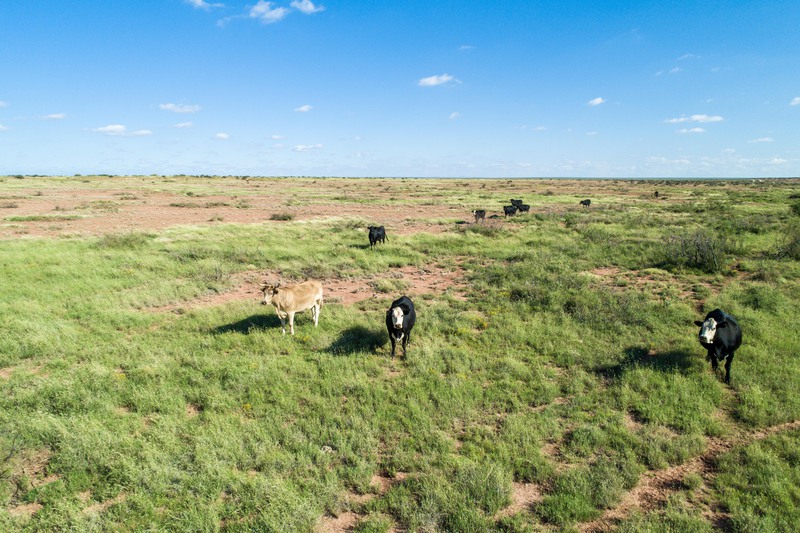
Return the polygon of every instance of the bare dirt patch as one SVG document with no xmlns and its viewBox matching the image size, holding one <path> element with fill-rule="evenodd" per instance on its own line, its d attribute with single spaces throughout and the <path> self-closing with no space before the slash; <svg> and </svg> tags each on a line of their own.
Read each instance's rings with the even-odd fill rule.
<svg viewBox="0 0 800 533">
<path fill-rule="evenodd" d="M 127 493 L 121 493 L 114 498 L 101 502 L 91 505 L 83 510 L 83 514 L 89 514 L 100 513 L 112 506 L 124 502 L 127 498 Z"/>
<path fill-rule="evenodd" d="M 533 505 L 542 500 L 542 494 L 540 486 L 534 483 L 522 483 L 512 482 L 511 504 L 497 513 L 494 518 L 496 520 L 522 512 L 529 511 Z"/>
<path fill-rule="evenodd" d="M 8 509 L 9 514 L 16 517 L 20 517 L 24 516 L 31 517 L 44 507 L 38 503 L 28 503 L 30 504 L 25 504 L 14 507 Z"/>
<path fill-rule="evenodd" d="M 746 445 L 784 431 L 800 428 L 800 421 L 794 421 L 751 432 L 744 432 L 727 439 L 708 437 L 706 449 L 701 455 L 690 460 L 685 463 L 660 470 L 645 472 L 635 487 L 625 495 L 619 505 L 606 511 L 599 519 L 581 525 L 579 529 L 583 532 L 612 531 L 635 510 L 650 511 L 664 505 L 672 493 L 682 489 L 687 475 L 696 474 L 702 478 L 705 487 L 711 486 L 716 475 L 716 464 L 720 456 L 737 446 Z M 708 508 L 703 510 L 704 517 L 713 524 L 726 524 L 730 517 L 719 509 Z"/>
</svg>

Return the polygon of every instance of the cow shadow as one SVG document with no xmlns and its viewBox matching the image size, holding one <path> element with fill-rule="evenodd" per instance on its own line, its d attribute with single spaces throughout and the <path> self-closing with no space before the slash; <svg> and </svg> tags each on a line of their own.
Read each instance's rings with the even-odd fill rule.
<svg viewBox="0 0 800 533">
<path fill-rule="evenodd" d="M 673 350 L 655 353 L 647 348 L 639 346 L 625 348 L 625 355 L 622 361 L 616 364 L 599 367 L 596 369 L 599 374 L 608 379 L 617 379 L 623 376 L 628 370 L 638 368 L 649 368 L 660 372 L 686 374 L 701 361 L 705 359 L 700 354 L 684 350 Z"/>
<path fill-rule="evenodd" d="M 350 355 L 360 352 L 374 352 L 379 347 L 388 342 L 388 335 L 383 331 L 370 329 L 363 326 L 353 326 L 341 332 L 340 336 L 325 350 L 334 355 Z"/>
<path fill-rule="evenodd" d="M 241 320 L 212 329 L 212 334 L 237 333 L 248 335 L 253 330 L 261 330 L 268 329 L 280 326 L 280 320 L 275 314 L 257 314 Z"/>
</svg>

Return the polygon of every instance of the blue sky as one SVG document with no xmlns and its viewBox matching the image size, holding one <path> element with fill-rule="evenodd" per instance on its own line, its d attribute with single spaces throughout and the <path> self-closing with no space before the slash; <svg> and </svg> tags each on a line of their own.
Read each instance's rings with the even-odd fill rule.
<svg viewBox="0 0 800 533">
<path fill-rule="evenodd" d="M 160 174 L 497 177 L 759 177 L 800 176 L 800 1 L 517 1 L 491 2 L 453 1 L 219 0 L 103 0 L 3 0 L 0 4 L 0 174 Z"/>
</svg>

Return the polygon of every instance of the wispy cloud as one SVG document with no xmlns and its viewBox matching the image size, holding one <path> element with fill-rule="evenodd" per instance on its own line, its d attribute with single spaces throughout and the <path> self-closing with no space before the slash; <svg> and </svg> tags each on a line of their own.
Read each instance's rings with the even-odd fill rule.
<svg viewBox="0 0 800 533">
<path fill-rule="evenodd" d="M 4 131 L 8 130 L 8 127 L 7 127 L 2 124 L 0 124 L 0 131 Z"/>
<path fill-rule="evenodd" d="M 310 111 L 314 108 L 310 105 L 306 104 L 306 105 L 301 106 L 294 109 L 295 112 L 298 112 L 305 113 Z"/>
<path fill-rule="evenodd" d="M 284 139 L 284 136 L 279 134 L 274 134 L 269 137 L 273 140 L 280 140 Z"/>
<path fill-rule="evenodd" d="M 224 4 L 218 3 L 209 3 L 203 0 L 184 0 L 184 2 L 188 4 L 197 9 L 209 10 L 212 8 L 217 8 L 224 7 Z"/>
<path fill-rule="evenodd" d="M 678 129 L 678 133 L 684 134 L 699 133 L 704 133 L 706 130 L 703 128 L 699 127 L 695 127 L 693 128 L 686 128 L 679 130 Z"/>
<path fill-rule="evenodd" d="M 705 123 L 720 122 L 724 120 L 723 116 L 715 115 L 712 116 L 704 114 L 696 114 L 688 117 L 686 116 L 668 119 L 663 122 L 668 123 L 672 123 L 670 124 L 679 123 L 694 122 Z"/>
<path fill-rule="evenodd" d="M 215 139 L 220 140 L 228 140 L 230 137 L 229 133 L 221 132 L 215 135 Z"/>
<path fill-rule="evenodd" d="M 159 104 L 160 109 L 177 113 L 194 113 L 198 112 L 202 108 L 198 105 L 177 104 L 171 103 L 164 104 Z"/>
<path fill-rule="evenodd" d="M 752 144 L 759 143 L 770 143 L 775 141 L 772 137 L 760 137 L 762 138 L 758 138 L 750 140 L 747 142 Z"/>
<path fill-rule="evenodd" d="M 796 97 L 791 100 L 789 105 L 792 106 L 796 106 L 800 105 L 800 96 Z"/>
<path fill-rule="evenodd" d="M 450 120 L 452 120 L 456 119 L 460 117 L 460 113 L 458 112 L 452 112 L 449 117 Z"/>
<path fill-rule="evenodd" d="M 325 7 L 320 5 L 318 6 L 309 0 L 293 0 L 290 5 L 297 10 L 305 14 L 311 14 L 323 11 L 325 10 Z"/>
<path fill-rule="evenodd" d="M 290 9 L 283 7 L 273 7 L 274 3 L 263 0 L 259 0 L 257 4 L 250 9 L 248 16 L 251 18 L 259 20 L 262 24 L 269 24 L 277 22 L 283 19 L 290 13 Z"/>
<path fill-rule="evenodd" d="M 0 101 L 0 108 L 3 108 L 8 106 L 7 102 L 3 101 Z"/>
<path fill-rule="evenodd" d="M 445 74 L 431 76 L 423 78 L 418 81 L 418 85 L 422 87 L 428 87 L 441 85 L 446 84 L 452 81 L 457 81 L 453 76 L 445 73 Z"/>
<path fill-rule="evenodd" d="M 606 100 L 605 99 L 601 97 L 597 97 L 587 102 L 587 105 L 592 106 L 597 106 L 602 104 L 606 102 Z"/>
<path fill-rule="evenodd" d="M 694 54 L 688 53 L 677 58 L 678 62 L 679 61 L 690 59 L 699 59 L 700 56 Z"/>
<path fill-rule="evenodd" d="M 468 51 L 473 50 L 477 47 L 470 45 L 461 45 L 459 48 L 460 51 Z"/>
<path fill-rule="evenodd" d="M 298 152 L 309 152 L 313 150 L 317 150 L 322 148 L 324 146 L 321 144 L 308 145 L 304 145 L 300 144 L 302 145 L 296 145 L 293 149 L 293 151 Z"/>
<path fill-rule="evenodd" d="M 128 131 L 125 125 L 113 124 L 93 129 L 91 131 L 110 136 L 131 137 L 147 136 L 152 135 L 152 131 L 148 130 L 144 130 Z"/>
<path fill-rule="evenodd" d="M 49 114 L 42 117 L 45 120 L 61 120 L 66 118 L 66 114 L 64 113 L 57 113 L 53 114 Z"/>
<path fill-rule="evenodd" d="M 175 124 L 174 128 L 189 128 L 193 126 L 193 123 L 191 122 L 183 122 L 181 123 Z"/>
</svg>

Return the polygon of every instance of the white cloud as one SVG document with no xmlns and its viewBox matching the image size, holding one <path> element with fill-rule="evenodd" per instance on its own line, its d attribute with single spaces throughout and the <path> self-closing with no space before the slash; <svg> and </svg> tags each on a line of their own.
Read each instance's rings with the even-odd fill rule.
<svg viewBox="0 0 800 533">
<path fill-rule="evenodd" d="M 325 10 L 325 7 L 320 5 L 316 6 L 309 0 L 295 0 L 290 3 L 291 7 L 292 7 L 305 14 L 311 14 L 323 11 Z"/>
<path fill-rule="evenodd" d="M 0 101 L 0 108 L 3 108 L 8 106 L 7 102 L 3 101 Z"/>
<path fill-rule="evenodd" d="M 91 131 L 104 134 L 110 136 L 135 137 L 140 136 L 147 136 L 152 135 L 152 131 L 148 130 L 138 130 L 130 132 L 127 130 L 126 126 L 118 124 L 114 124 L 106 126 L 92 129 Z"/>
<path fill-rule="evenodd" d="M 799 96 L 792 99 L 789 105 L 792 106 L 796 106 L 800 105 L 800 96 Z"/>
<path fill-rule="evenodd" d="M 586 133 L 586 136 L 597 136 L 598 134 L 598 132 L 596 131 L 591 131 Z"/>
<path fill-rule="evenodd" d="M 228 133 L 220 132 L 215 135 L 215 139 L 222 140 L 226 140 L 230 138 L 230 136 Z"/>
<path fill-rule="evenodd" d="M 676 118 L 668 119 L 663 122 L 668 123 L 674 123 L 697 122 L 702 123 L 719 122 L 725 119 L 721 116 L 716 115 L 712 116 L 704 114 L 696 114 L 689 117 L 684 116 Z"/>
<path fill-rule="evenodd" d="M 781 158 L 774 158 L 769 161 L 769 164 L 776 165 L 780 165 L 788 163 L 788 160 Z"/>
<path fill-rule="evenodd" d="M 269 137 L 273 140 L 280 140 L 284 139 L 284 136 L 279 134 L 274 134 Z"/>
<path fill-rule="evenodd" d="M 426 87 L 442 85 L 455 80 L 453 76 L 445 73 L 441 75 L 436 75 L 420 79 L 418 82 L 418 86 Z"/>
<path fill-rule="evenodd" d="M 224 4 L 218 3 L 211 4 L 202 0 L 183 0 L 188 4 L 192 6 L 197 9 L 209 10 L 213 7 L 215 8 L 224 7 Z"/>
<path fill-rule="evenodd" d="M 283 19 L 290 13 L 289 9 L 282 7 L 277 7 L 273 8 L 273 3 L 263 0 L 259 0 L 257 4 L 251 8 L 248 17 L 256 19 L 265 24 L 275 23 Z"/>
<path fill-rule="evenodd" d="M 770 137 L 761 137 L 763 138 L 759 138 L 753 139 L 748 141 L 748 143 L 769 143 L 774 142 L 774 139 Z"/>
<path fill-rule="evenodd" d="M 683 69 L 679 67 L 673 67 L 669 72 L 669 74 L 675 74 L 681 72 L 682 72 Z"/>
<path fill-rule="evenodd" d="M 59 120 L 64 119 L 66 118 L 66 114 L 62 113 L 58 113 L 54 114 L 50 114 L 46 115 L 42 118 L 46 120 Z"/>
<path fill-rule="evenodd" d="M 306 105 L 301 106 L 294 109 L 294 111 L 299 112 L 305 113 L 310 111 L 314 108 L 310 105 L 306 104 Z"/>
<path fill-rule="evenodd" d="M 605 99 L 601 97 L 597 97 L 587 102 L 587 105 L 592 106 L 597 106 L 602 104 L 606 102 L 606 100 Z"/>
<path fill-rule="evenodd" d="M 9 129 L 5 126 L 1 124 L 0 125 L 0 131 L 5 131 Z"/>
<path fill-rule="evenodd" d="M 174 128 L 188 128 L 193 126 L 193 123 L 191 122 L 183 122 L 181 123 L 175 124 Z"/>
<path fill-rule="evenodd" d="M 314 150 L 320 149 L 323 147 L 322 144 L 316 144 L 312 145 L 296 145 L 293 149 L 293 151 L 298 152 L 308 152 Z"/>
<path fill-rule="evenodd" d="M 475 46 L 469 45 L 461 45 L 459 48 L 460 51 L 467 51 L 475 49 Z"/>
<path fill-rule="evenodd" d="M 460 117 L 460 113 L 458 112 L 454 112 L 450 114 L 449 119 L 452 120 L 456 119 Z"/>
<path fill-rule="evenodd" d="M 697 127 L 693 127 L 695 128 L 688 128 L 690 129 L 685 128 L 680 130 L 678 130 L 678 133 L 684 134 L 693 133 L 704 133 L 706 130 L 703 128 Z"/>
<path fill-rule="evenodd" d="M 159 104 L 160 109 L 177 113 L 194 113 L 198 112 L 202 108 L 198 105 L 177 104 L 171 103 L 164 104 Z"/>
<path fill-rule="evenodd" d="M 700 57 L 694 54 L 688 53 L 677 58 L 678 61 L 683 60 L 699 58 Z"/>
</svg>

